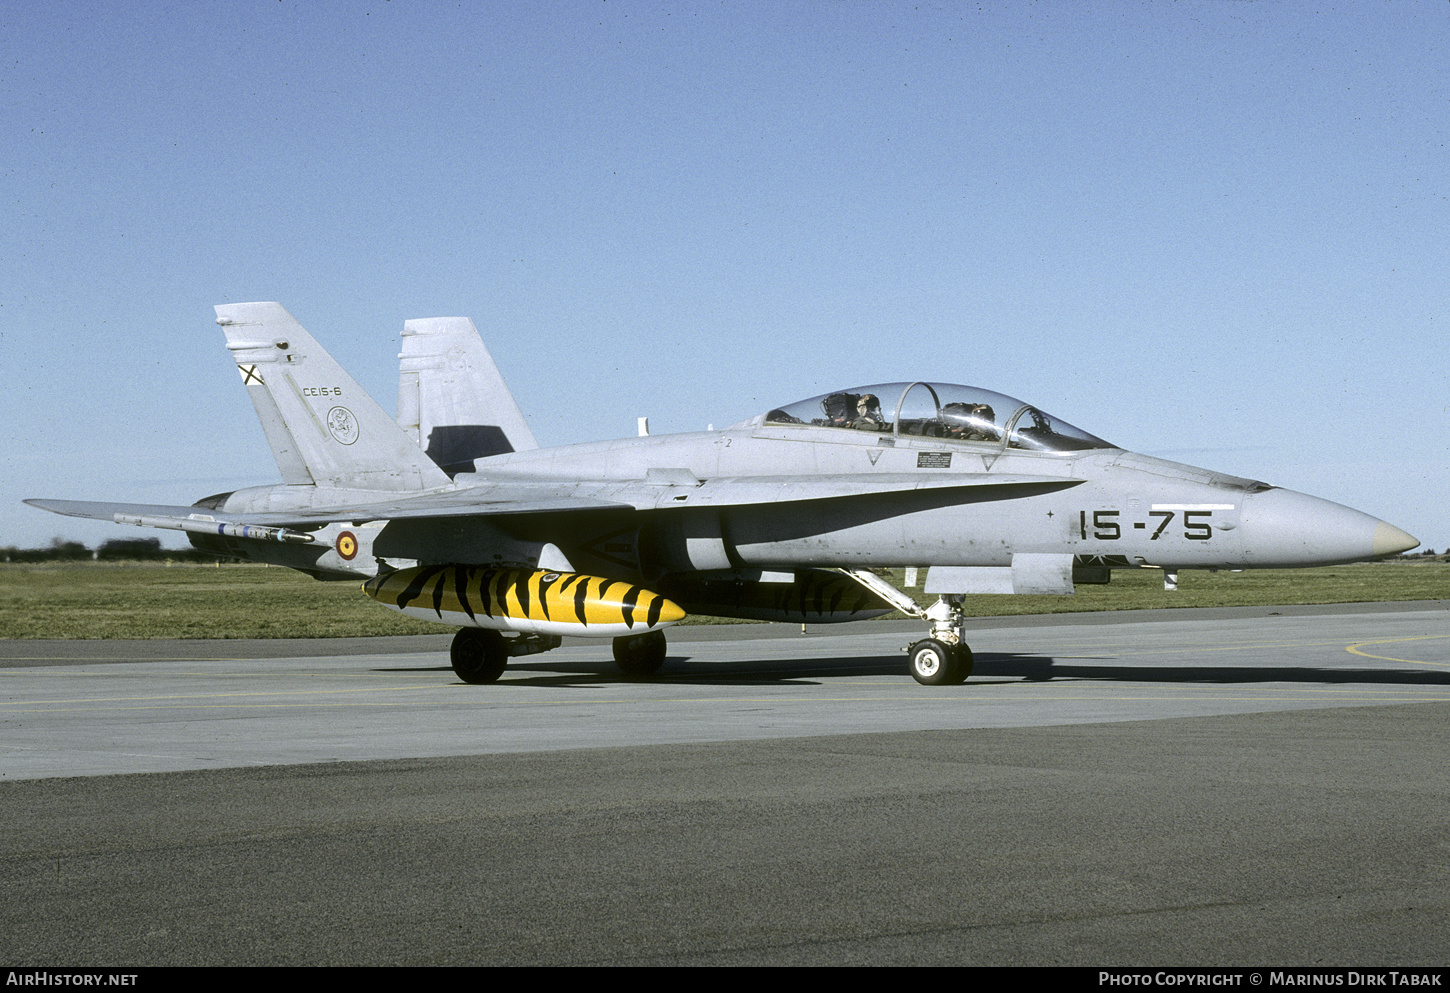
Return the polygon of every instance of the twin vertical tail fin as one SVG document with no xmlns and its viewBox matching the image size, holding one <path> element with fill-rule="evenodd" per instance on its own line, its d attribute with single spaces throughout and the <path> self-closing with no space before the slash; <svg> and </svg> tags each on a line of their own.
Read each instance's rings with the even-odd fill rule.
<svg viewBox="0 0 1450 993">
<path fill-rule="evenodd" d="M 407 320 L 404 326 L 400 364 L 398 423 L 448 475 L 475 471 L 475 459 L 539 447 L 472 321 L 465 316 Z"/>
<path fill-rule="evenodd" d="M 285 482 L 326 487 L 401 492 L 417 491 L 447 485 L 450 479 L 278 302 L 216 305 L 217 319 L 263 427 Z"/>
</svg>

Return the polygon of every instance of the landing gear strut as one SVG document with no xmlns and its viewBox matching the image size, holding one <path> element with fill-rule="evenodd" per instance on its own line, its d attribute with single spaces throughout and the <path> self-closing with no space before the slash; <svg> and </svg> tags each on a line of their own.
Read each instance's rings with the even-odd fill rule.
<svg viewBox="0 0 1450 993">
<path fill-rule="evenodd" d="M 613 639 L 613 655 L 618 666 L 627 676 L 640 677 L 652 675 L 658 671 L 664 663 L 666 655 L 666 638 L 663 632 L 656 631 L 648 633 Z"/>
<path fill-rule="evenodd" d="M 506 668 L 509 652 L 507 643 L 500 633 L 491 629 L 475 628 L 463 628 L 455 636 L 450 648 L 452 667 L 459 678 L 468 683 L 475 684 L 489 683 L 498 680 Z"/>
</svg>

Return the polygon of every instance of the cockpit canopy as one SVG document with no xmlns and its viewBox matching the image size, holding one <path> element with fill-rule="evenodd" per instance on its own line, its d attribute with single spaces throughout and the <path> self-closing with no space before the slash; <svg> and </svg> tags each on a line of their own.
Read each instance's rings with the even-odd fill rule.
<svg viewBox="0 0 1450 993">
<path fill-rule="evenodd" d="M 1049 415 L 1035 407 L 1005 395 L 973 387 L 950 384 L 918 382 L 882 384 L 832 392 L 771 410 L 763 419 L 766 425 L 807 425 L 870 432 L 897 437 L 920 437 L 1004 447 L 1022 450 L 1056 452 L 1118 447 Z"/>
</svg>

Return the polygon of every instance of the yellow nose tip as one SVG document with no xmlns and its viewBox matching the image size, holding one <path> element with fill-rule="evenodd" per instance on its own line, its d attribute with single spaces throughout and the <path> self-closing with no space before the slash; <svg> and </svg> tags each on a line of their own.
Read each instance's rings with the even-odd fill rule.
<svg viewBox="0 0 1450 993">
<path fill-rule="evenodd" d="M 1417 539 L 1400 529 L 1386 522 L 1381 521 L 1376 526 L 1373 535 L 1373 555 L 1378 556 L 1392 555 L 1411 550 L 1420 544 Z"/>
</svg>

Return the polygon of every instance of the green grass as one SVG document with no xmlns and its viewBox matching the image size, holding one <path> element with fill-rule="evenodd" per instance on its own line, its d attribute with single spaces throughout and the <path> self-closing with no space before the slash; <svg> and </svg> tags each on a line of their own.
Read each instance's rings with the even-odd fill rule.
<svg viewBox="0 0 1450 993">
<path fill-rule="evenodd" d="M 1163 588 L 1163 573 L 1156 569 L 1115 569 L 1108 585 L 1079 585 L 1074 596 L 1023 595 L 999 596 L 976 595 L 965 597 L 964 608 L 969 616 L 996 616 L 1133 609 L 1372 602 L 1450 598 L 1450 563 L 1379 562 L 1296 570 L 1248 570 L 1241 573 L 1184 570 L 1179 573 L 1179 589 L 1170 592 Z M 920 604 L 932 601 L 917 588 L 908 590 Z M 888 577 L 900 587 L 901 575 L 898 570 Z"/>
<path fill-rule="evenodd" d="M 364 636 L 447 632 L 447 627 L 410 619 L 376 604 L 361 593 L 360 582 L 320 583 L 292 570 L 240 564 L 219 566 L 88 563 L 37 565 L 0 564 L 0 638 L 256 638 Z M 1115 570 L 1110 586 L 1080 586 L 1075 596 L 968 596 L 966 610 L 973 616 L 1148 608 L 1329 603 L 1450 598 L 1450 563 L 1370 563 L 1317 569 L 1248 571 L 1240 574 L 1183 571 L 1179 591 L 1165 592 L 1157 570 Z"/>
<path fill-rule="evenodd" d="M 447 628 L 408 618 L 374 603 L 361 592 L 361 581 L 322 583 L 289 569 L 240 564 L 216 566 L 88 563 L 90 564 L 0 565 L 0 638 L 246 638 L 335 637 L 447 632 Z"/>
</svg>

